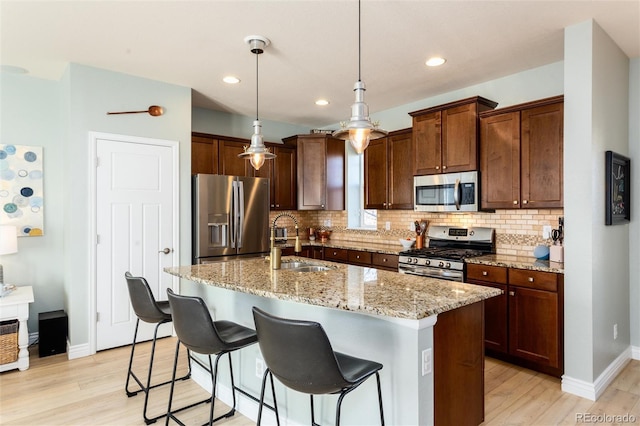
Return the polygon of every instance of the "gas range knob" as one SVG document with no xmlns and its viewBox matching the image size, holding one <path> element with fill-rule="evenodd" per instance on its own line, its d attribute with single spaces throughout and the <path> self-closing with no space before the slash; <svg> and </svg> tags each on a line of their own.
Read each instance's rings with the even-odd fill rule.
<svg viewBox="0 0 640 426">
<path fill-rule="evenodd" d="M 411 258 L 412 263 L 416 264 L 418 263 L 418 259 L 417 258 L 413 258 L 412 260 Z"/>
<path fill-rule="evenodd" d="M 444 267 L 444 262 L 440 261 L 438 265 L 440 268 Z"/>
<path fill-rule="evenodd" d="M 451 267 L 451 263 L 450 262 L 446 262 L 445 267 L 445 268 L 449 268 Z"/>
<path fill-rule="evenodd" d="M 431 263 L 431 261 L 430 260 L 426 260 L 425 263 L 426 265 L 430 265 Z"/>
</svg>

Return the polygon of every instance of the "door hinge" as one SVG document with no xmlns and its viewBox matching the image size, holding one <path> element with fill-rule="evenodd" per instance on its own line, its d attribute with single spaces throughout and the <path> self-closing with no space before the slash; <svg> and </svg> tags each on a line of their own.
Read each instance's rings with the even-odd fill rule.
<svg viewBox="0 0 640 426">
<path fill-rule="evenodd" d="M 96 157 L 95 162 L 95 166 L 98 167 L 100 166 L 100 161 L 99 157 Z"/>
<path fill-rule="evenodd" d="M 100 313 L 98 312 L 96 312 L 96 322 L 99 322 L 100 320 Z"/>
<path fill-rule="evenodd" d="M 96 245 L 100 244 L 100 236 L 98 233 L 96 236 Z"/>
</svg>

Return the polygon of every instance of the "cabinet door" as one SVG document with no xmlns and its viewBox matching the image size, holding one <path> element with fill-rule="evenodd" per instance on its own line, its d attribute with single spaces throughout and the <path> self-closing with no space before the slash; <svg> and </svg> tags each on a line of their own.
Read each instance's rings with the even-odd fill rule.
<svg viewBox="0 0 640 426">
<path fill-rule="evenodd" d="M 386 137 L 371 141 L 364 153 L 365 209 L 387 209 L 387 192 L 388 182 L 387 177 L 389 166 L 389 160 L 387 154 L 387 149 L 388 141 Z"/>
<path fill-rule="evenodd" d="M 513 112 L 482 118 L 480 122 L 481 130 L 480 149 L 481 163 L 480 167 L 481 175 L 481 209 L 490 209 L 519 208 L 520 204 L 520 112 Z"/>
<path fill-rule="evenodd" d="M 286 147 L 276 147 L 273 152 L 278 156 L 274 159 L 271 186 L 272 190 L 271 199 L 271 208 L 277 210 L 296 210 L 296 152 L 294 148 Z"/>
<path fill-rule="evenodd" d="M 441 110 L 423 115 L 413 117 L 413 175 L 424 175 L 441 173 L 441 165 L 442 161 L 441 154 Z"/>
<path fill-rule="evenodd" d="M 217 139 L 198 136 L 192 136 L 191 155 L 191 174 L 218 174 L 218 141 Z"/>
<path fill-rule="evenodd" d="M 297 156 L 298 210 L 324 210 L 326 207 L 326 181 L 327 177 L 326 168 L 326 146 L 324 137 L 298 139 L 297 151 L 296 156 Z"/>
<path fill-rule="evenodd" d="M 372 254 L 371 252 L 356 250 L 348 250 L 348 262 L 352 264 L 363 265 L 371 265 L 372 261 Z"/>
<path fill-rule="evenodd" d="M 521 158 L 521 192 L 523 208 L 563 208 L 563 102 L 529 109 L 522 111 Z"/>
<path fill-rule="evenodd" d="M 246 144 L 241 142 L 229 141 L 221 139 L 219 141 L 219 173 L 223 175 L 244 176 L 253 176 L 253 168 L 248 160 L 243 159 L 237 156 L 244 152 L 244 146 L 249 144 L 248 140 Z"/>
<path fill-rule="evenodd" d="M 529 360 L 544 366 L 559 368 L 561 361 L 559 341 L 559 314 L 558 293 L 519 287 L 509 286 L 509 349 L 510 353 L 523 359 Z"/>
<path fill-rule="evenodd" d="M 477 116 L 477 108 L 476 103 L 469 104 L 444 110 L 442 114 L 442 172 L 445 173 L 478 170 L 478 165 L 477 149 L 478 139 Z"/>
<path fill-rule="evenodd" d="M 413 161 L 412 136 L 412 132 L 409 131 L 388 136 L 388 160 L 389 164 L 388 187 L 388 196 L 387 207 L 391 209 L 402 209 L 413 210 L 413 174 L 411 165 Z"/>
<path fill-rule="evenodd" d="M 372 264 L 375 268 L 389 270 L 397 272 L 398 270 L 398 265 L 399 255 L 393 255 L 377 253 L 372 253 Z"/>
</svg>

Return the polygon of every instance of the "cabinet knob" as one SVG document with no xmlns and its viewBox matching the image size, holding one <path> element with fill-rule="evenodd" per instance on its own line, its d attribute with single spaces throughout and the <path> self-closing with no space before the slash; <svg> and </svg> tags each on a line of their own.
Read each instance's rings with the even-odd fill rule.
<svg viewBox="0 0 640 426">
<path fill-rule="evenodd" d="M 435 169 L 438 170 L 440 169 L 440 166 L 436 166 Z"/>
<path fill-rule="evenodd" d="M 534 278 L 533 277 L 529 277 L 528 280 L 530 282 L 534 282 Z"/>
<path fill-rule="evenodd" d="M 528 200 L 523 200 L 522 204 L 523 203 L 524 204 L 528 204 Z"/>
<path fill-rule="evenodd" d="M 275 204 L 277 205 L 275 206 L 279 208 L 281 206 L 279 204 Z"/>
<path fill-rule="evenodd" d="M 515 291 L 509 291 L 509 295 L 511 296 L 515 296 Z"/>
<path fill-rule="evenodd" d="M 386 202 L 383 202 L 383 206 L 386 206 L 387 205 Z"/>
<path fill-rule="evenodd" d="M 338 253 L 334 251 L 333 254 L 333 256 L 336 256 L 337 254 Z"/>
<path fill-rule="evenodd" d="M 360 256 L 358 255 L 356 255 L 356 259 L 360 259 Z"/>
<path fill-rule="evenodd" d="M 445 164 L 442 168 L 443 170 L 447 169 L 447 167 Z"/>
<path fill-rule="evenodd" d="M 326 206 L 323 204 L 322 203 L 321 208 L 324 208 Z"/>
<path fill-rule="evenodd" d="M 274 208 L 275 207 L 274 204 L 271 204 L 271 207 Z"/>
<path fill-rule="evenodd" d="M 484 276 L 488 276 L 488 272 L 486 271 L 482 271 L 482 275 Z"/>
<path fill-rule="evenodd" d="M 518 203 L 517 199 L 516 201 L 515 199 L 513 202 L 514 205 L 517 205 Z"/>
<path fill-rule="evenodd" d="M 387 262 L 387 260 L 388 259 L 384 258 L 382 260 L 383 264 L 385 262 Z"/>
</svg>

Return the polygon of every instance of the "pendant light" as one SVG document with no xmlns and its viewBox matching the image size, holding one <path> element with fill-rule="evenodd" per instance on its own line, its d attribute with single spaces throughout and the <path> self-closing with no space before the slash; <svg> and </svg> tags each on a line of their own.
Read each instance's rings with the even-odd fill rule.
<svg viewBox="0 0 640 426">
<path fill-rule="evenodd" d="M 332 136 L 339 139 L 348 140 L 353 148 L 358 154 L 362 154 L 368 145 L 370 140 L 374 140 L 386 136 L 388 132 L 377 127 L 377 123 L 371 123 L 369 116 L 369 110 L 368 106 L 364 101 L 365 84 L 361 79 L 361 5 L 359 0 L 358 3 L 358 79 L 354 86 L 354 90 L 356 98 L 355 102 L 351 108 L 351 117 L 348 123 L 341 123 L 341 129 L 334 132 Z"/>
<path fill-rule="evenodd" d="M 251 138 L 250 146 L 245 146 L 245 151 L 237 156 L 241 158 L 248 159 L 255 170 L 259 170 L 267 159 L 272 159 L 276 157 L 264 144 L 258 112 L 258 83 L 259 79 L 258 66 L 258 57 L 270 43 L 268 39 L 261 36 L 254 35 L 252 36 L 247 36 L 244 40 L 250 47 L 251 52 L 256 55 L 256 118 L 253 124 L 254 132 Z"/>
</svg>

